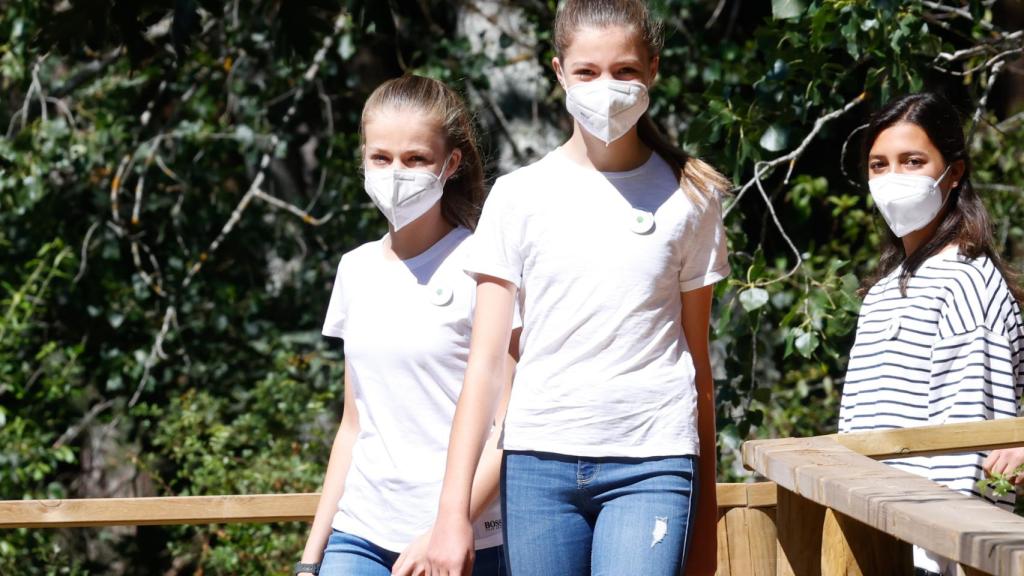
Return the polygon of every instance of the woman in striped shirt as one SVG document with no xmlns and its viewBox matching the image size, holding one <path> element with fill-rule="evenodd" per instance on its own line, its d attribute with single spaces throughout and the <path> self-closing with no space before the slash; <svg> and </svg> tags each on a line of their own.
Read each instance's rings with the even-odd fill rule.
<svg viewBox="0 0 1024 576">
<path fill-rule="evenodd" d="M 864 148 L 870 192 L 888 227 L 877 275 L 868 282 L 842 395 L 839 433 L 1017 417 L 1024 378 L 1024 329 L 1019 304 L 1024 294 L 992 245 L 988 214 L 970 180 L 971 168 L 959 115 L 949 102 L 937 94 L 925 93 L 901 97 L 878 112 L 867 129 Z M 887 460 L 890 465 L 928 478 L 963 493 L 984 497 L 1001 507 L 1013 510 L 1014 494 L 998 497 L 979 493 L 974 486 L 987 470 L 1010 471 L 1024 458 L 1019 450 Z M 945 560 L 915 548 L 915 563 L 920 573 L 953 573 Z"/>
</svg>

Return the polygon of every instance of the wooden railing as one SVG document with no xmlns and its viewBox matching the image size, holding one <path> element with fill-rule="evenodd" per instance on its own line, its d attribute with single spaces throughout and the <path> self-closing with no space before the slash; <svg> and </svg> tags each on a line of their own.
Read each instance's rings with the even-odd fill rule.
<svg viewBox="0 0 1024 576">
<path fill-rule="evenodd" d="M 129 525 L 214 524 L 231 523 L 262 523 L 292 521 L 311 522 L 319 497 L 317 493 L 295 494 L 86 499 L 0 501 L 0 528 L 63 528 Z M 742 576 L 765 573 L 764 568 L 775 565 L 776 536 L 774 524 L 774 510 L 776 503 L 776 486 L 769 482 L 747 484 L 718 484 L 717 491 L 719 509 L 718 538 L 720 573 L 729 576 Z"/>
<path fill-rule="evenodd" d="M 750 441 L 743 446 L 744 464 L 774 482 L 717 485 L 719 576 L 911 575 L 911 544 L 920 546 L 960 563 L 964 574 L 1024 575 L 1024 519 L 985 503 L 875 461 L 882 458 L 962 452 L 1024 445 L 1024 418 L 997 421 L 811 438 Z M 0 528 L 57 528 L 122 525 L 209 524 L 252 522 L 311 521 L 320 495 L 300 494 L 0 501 Z"/>
<path fill-rule="evenodd" d="M 776 520 L 778 538 L 776 574 L 783 575 L 912 575 L 912 544 L 957 562 L 962 574 L 1024 575 L 1024 519 L 973 497 L 960 494 L 920 477 L 883 464 L 872 458 L 956 453 L 1024 445 L 1024 418 L 811 438 L 750 441 L 743 445 L 744 464 L 778 484 Z"/>
<path fill-rule="evenodd" d="M 205 496 L 46 500 L 22 500 L 0 501 L 0 528 L 54 528 L 147 525 L 246 523 L 263 523 L 293 521 L 311 522 L 319 499 L 319 493 Z M 776 506 L 775 484 L 765 482 L 750 484 L 718 484 L 717 489 L 719 507 L 723 515 L 733 510 L 752 508 L 770 508 Z"/>
</svg>

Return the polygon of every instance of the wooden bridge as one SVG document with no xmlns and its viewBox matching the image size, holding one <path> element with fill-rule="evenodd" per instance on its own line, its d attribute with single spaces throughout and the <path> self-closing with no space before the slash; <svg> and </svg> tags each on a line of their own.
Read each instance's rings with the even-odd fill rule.
<svg viewBox="0 0 1024 576">
<path fill-rule="evenodd" d="M 962 574 L 1024 575 L 1024 518 L 875 461 L 898 456 L 932 455 L 1024 446 L 1024 418 L 810 438 L 750 441 L 743 445 L 744 464 L 772 482 L 718 485 L 718 574 L 722 576 L 912 575 L 911 545 L 919 546 L 956 561 Z M 57 528 L 122 525 L 207 524 L 246 522 L 311 521 L 319 495 L 309 494 L 205 496 L 109 499 L 0 501 L 0 528 Z"/>
</svg>

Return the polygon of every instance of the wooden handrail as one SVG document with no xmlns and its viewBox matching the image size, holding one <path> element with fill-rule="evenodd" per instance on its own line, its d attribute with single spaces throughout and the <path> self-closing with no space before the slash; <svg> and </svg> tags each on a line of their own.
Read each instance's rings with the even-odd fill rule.
<svg viewBox="0 0 1024 576">
<path fill-rule="evenodd" d="M 0 528 L 48 528 L 128 525 L 151 525 L 282 522 L 287 521 L 311 521 L 319 499 L 318 493 L 296 494 L 203 496 L 85 499 L 0 501 Z"/>
<path fill-rule="evenodd" d="M 319 499 L 319 493 L 290 494 L 205 496 L 130 498 L 0 501 L 0 528 L 50 528 L 128 525 L 150 525 L 283 522 L 288 521 L 311 522 Z M 717 491 L 720 509 L 771 507 L 775 505 L 776 492 L 774 483 L 763 482 L 748 484 L 718 484 Z"/>
<path fill-rule="evenodd" d="M 751 441 L 743 444 L 743 460 L 746 465 L 779 485 L 779 518 L 805 501 L 828 510 L 803 507 L 801 514 L 814 517 L 814 522 L 824 519 L 833 531 L 856 532 L 862 524 L 878 532 L 921 547 L 965 565 L 992 574 L 1024 574 L 1024 519 L 977 498 L 960 494 L 928 480 L 873 460 L 837 443 L 834 437 Z M 977 445 L 964 437 L 957 444 L 957 449 L 975 450 Z M 779 521 L 780 550 L 786 548 L 783 538 L 789 528 Z M 969 424 L 967 431 L 990 428 L 989 422 Z M 800 547 L 813 548 L 814 542 L 801 542 Z M 798 501 L 792 506 L 783 503 L 794 498 Z M 819 538 L 823 524 L 817 523 Z M 887 573 L 902 573 L 890 568 Z"/>
<path fill-rule="evenodd" d="M 979 451 L 1024 446 L 1024 418 L 1004 418 L 990 421 L 956 423 L 889 430 L 851 433 L 832 436 L 838 443 L 860 454 L 877 459 L 914 456 L 925 456 L 963 452 Z"/>
</svg>

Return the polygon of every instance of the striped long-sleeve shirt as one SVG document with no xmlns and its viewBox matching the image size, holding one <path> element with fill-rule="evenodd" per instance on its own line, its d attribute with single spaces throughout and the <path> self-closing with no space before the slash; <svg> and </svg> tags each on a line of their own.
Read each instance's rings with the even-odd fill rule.
<svg viewBox="0 0 1024 576">
<path fill-rule="evenodd" d="M 1024 379 L 1024 328 L 1019 307 L 1002 276 L 987 256 L 969 260 L 950 250 L 924 261 L 909 282 L 905 298 L 899 291 L 899 267 L 871 288 L 864 300 L 842 394 L 839 433 L 900 428 L 1018 416 Z M 888 464 L 937 482 L 963 493 L 984 497 L 1002 507 L 1012 510 L 1015 500 L 1013 492 L 1000 498 L 978 492 L 974 484 L 985 475 L 981 466 L 987 453 L 974 453 L 886 460 Z"/>
</svg>

